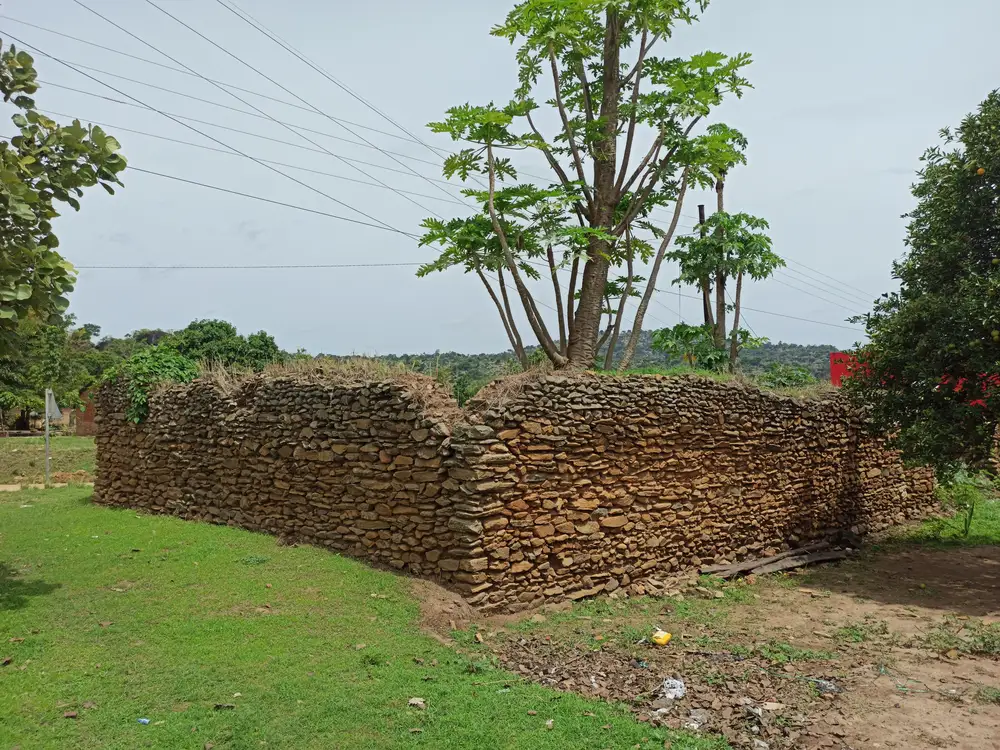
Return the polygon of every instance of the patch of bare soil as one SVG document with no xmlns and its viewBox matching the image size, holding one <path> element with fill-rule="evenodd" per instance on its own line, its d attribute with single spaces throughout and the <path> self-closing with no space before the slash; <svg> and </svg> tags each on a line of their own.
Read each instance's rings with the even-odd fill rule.
<svg viewBox="0 0 1000 750">
<path fill-rule="evenodd" d="M 421 619 L 420 624 L 422 629 L 441 642 L 449 644 L 448 634 L 455 630 L 465 629 L 473 622 L 480 618 L 477 612 L 462 596 L 428 580 L 413 578 L 410 582 L 411 592 L 420 604 Z"/>
<path fill-rule="evenodd" d="M 969 548 L 948 550 L 915 550 L 884 553 L 791 576 L 766 577 L 719 591 L 689 587 L 680 598 L 609 602 L 607 608 L 521 616 L 522 622 L 479 619 L 486 646 L 504 666 L 530 680 L 558 689 L 629 704 L 640 717 L 654 724 L 724 735 L 733 747 L 760 750 L 831 748 L 858 750 L 873 748 L 1000 750 L 1000 705 L 989 700 L 1000 692 L 1000 661 L 993 640 L 979 650 L 964 647 L 983 627 L 1000 620 L 1000 548 Z M 663 648 L 646 641 L 654 623 L 674 632 L 674 639 Z M 683 681 L 684 697 L 665 697 L 664 679 Z M 478 622 L 474 612 L 454 622 Z"/>
</svg>

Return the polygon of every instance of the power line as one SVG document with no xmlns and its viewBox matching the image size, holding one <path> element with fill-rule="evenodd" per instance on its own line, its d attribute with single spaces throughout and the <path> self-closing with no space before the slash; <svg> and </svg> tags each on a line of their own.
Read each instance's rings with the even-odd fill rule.
<svg viewBox="0 0 1000 750">
<path fill-rule="evenodd" d="M 268 30 L 266 26 L 234 3 L 235 8 L 220 0 L 216 0 L 217 3 L 241 20 L 277 44 L 358 101 L 412 139 L 440 157 L 442 150 L 432 147 L 384 113 L 374 105 L 306 56 L 297 50 L 275 33 Z"/>
<path fill-rule="evenodd" d="M 844 310 L 854 315 L 857 313 L 848 307 L 816 293 L 803 289 L 781 279 L 772 277 L 771 280 L 777 283 L 804 294 L 809 297 L 821 300 L 827 303 Z"/>
<path fill-rule="evenodd" d="M 157 53 L 188 70 L 228 95 L 288 130 L 298 137 L 331 154 L 324 146 L 295 129 L 291 126 L 278 120 L 271 115 L 245 99 L 220 85 L 214 83 L 190 66 L 160 49 L 102 14 L 91 8 L 81 0 L 71 0 L 76 4 Z M 403 193 L 397 193 L 402 197 L 420 208 L 433 214 L 433 211 Z M 380 181 L 355 165 L 345 162 L 349 166 L 370 179 Z M 151 2 L 146 0 L 148 4 L 152 5 L 172 18 L 175 18 Z M 391 186 L 381 183 L 388 188 L 394 190 Z M 264 164 L 268 168 L 274 168 Z"/>
<path fill-rule="evenodd" d="M 809 277 L 802 276 L 800 279 L 798 275 L 790 277 L 798 284 L 803 284 L 817 291 L 829 294 L 852 304 L 858 304 L 867 305 L 868 301 L 851 294 L 829 286 L 824 287 L 812 282 Z M 787 268 L 777 269 L 781 272 L 799 274 L 793 269 Z"/>
<path fill-rule="evenodd" d="M 150 0 L 145 0 L 145 2 L 232 58 L 315 111 L 316 113 L 326 117 L 355 137 L 360 139 L 372 147 L 378 150 L 400 165 L 410 171 L 416 176 L 424 179 L 435 188 L 450 195 L 449 193 L 406 164 L 360 135 L 349 127 L 334 119 L 302 97 L 243 59 Z M 438 216 L 428 208 L 416 204 L 426 211 Z M 81 0 L 72 1 L 82 5 Z M 184 64 L 174 59 L 177 64 Z M 412 202 L 416 203 L 412 199 L 406 198 Z M 231 96 L 237 96 L 229 92 Z"/>
<path fill-rule="evenodd" d="M 51 55 L 47 56 L 80 74 L 152 110 L 236 153 L 254 161 L 264 167 L 293 181 L 300 185 L 381 225 L 388 230 L 402 234 L 406 233 L 332 196 L 272 166 L 267 164 L 192 126 L 172 116 L 146 104 L 140 100 L 81 70 L 62 60 Z M 44 54 L 41 50 L 9 34 L 5 35 L 25 46 Z"/>
<path fill-rule="evenodd" d="M 195 77 L 200 76 L 189 71 L 132 54 L 104 45 L 21 20 L 1 13 L 0 17 L 48 33 L 65 38 L 96 48 L 180 74 Z M 219 80 L 205 77 L 209 81 L 239 91 L 270 100 L 274 102 L 315 114 L 312 109 L 286 100 Z M 408 142 L 417 142 L 410 138 L 341 118 L 332 118 L 349 125 Z M 111 73 L 77 63 L 73 63 L 82 68 L 118 77 L 122 77 Z M 152 85 L 137 81 L 133 81 L 145 85 Z"/>
<path fill-rule="evenodd" d="M 860 329 L 840 324 L 836 324 L 779 313 L 740 305 L 741 309 L 748 311 L 805 322 L 854 331 L 860 333 L 864 332 Z M 700 297 L 689 295 L 680 295 L 686 298 L 701 301 Z M 658 288 L 654 288 L 657 292 L 666 293 Z"/>
<path fill-rule="evenodd" d="M 353 162 L 396 173 L 410 176 L 409 172 L 378 164 L 333 153 L 326 149 L 315 148 L 244 130 L 201 119 L 155 109 L 147 105 L 142 105 L 51 82 L 46 82 L 46 85 L 101 99 L 125 106 L 166 114 L 172 118 L 200 124 L 243 135 L 284 145 L 289 147 L 329 156 L 333 156 L 343 161 Z M 452 184 L 444 180 L 437 180 L 433 178 L 424 178 L 443 184 Z M 338 139 L 350 143 L 356 143 L 347 139 Z"/>
<path fill-rule="evenodd" d="M 870 295 L 860 290 L 854 292 L 848 291 L 854 288 L 832 276 L 818 272 L 814 272 L 820 276 L 825 276 L 827 282 L 833 282 L 848 290 L 843 292 L 839 289 L 829 289 L 828 291 L 836 292 L 841 295 L 851 297 L 866 305 L 870 305 L 872 300 L 876 298 L 876 295 Z M 810 279 L 814 281 L 820 281 L 820 279 L 792 268 L 786 268 L 785 270 L 796 275 L 800 276 L 804 279 Z M 790 263 L 801 266 L 797 261 L 786 259 Z"/>
<path fill-rule="evenodd" d="M 240 156 L 234 152 L 193 142 L 129 128 L 123 126 L 87 119 L 88 123 L 110 128 L 116 132 L 127 132 L 199 149 L 232 156 Z M 381 183 L 369 182 L 333 173 L 278 161 L 256 157 L 261 161 L 266 163 L 368 186 L 385 189 Z M 402 192 L 429 199 L 449 202 L 464 206 L 465 204 L 457 200 L 450 200 L 444 197 L 403 190 L 400 189 L 396 192 Z M 71 115 L 45 110 L 46 115 L 59 117 L 74 117 Z"/>
<path fill-rule="evenodd" d="M 356 263 L 352 264 L 261 264 L 239 265 L 77 265 L 76 268 L 82 270 L 270 270 L 329 269 L 366 268 L 417 267 L 425 264 L 419 263 Z"/>
<path fill-rule="evenodd" d="M 298 130 L 320 135 L 361 147 L 382 150 L 361 141 L 355 141 L 324 131 L 312 128 L 296 123 L 282 121 L 265 114 L 261 114 L 230 106 L 219 102 L 148 82 L 72 61 L 66 61 L 82 69 L 88 70 L 132 83 L 247 116 L 271 121 Z M 398 156 L 438 167 L 439 163 L 384 149 L 384 153 Z M 219 83 L 206 77 L 202 77 L 207 81 L 212 83 L 218 87 L 229 87 L 228 84 Z M 55 83 L 39 80 L 40 83 L 52 86 L 67 88 Z M 383 133 L 391 137 L 398 138 L 398 136 L 377 130 L 374 132 Z M 306 110 L 305 106 L 296 108 Z"/>
<path fill-rule="evenodd" d="M 314 214 L 393 232 L 414 239 L 419 239 L 418 235 L 396 229 L 390 226 L 379 224 L 373 224 L 294 204 L 267 198 L 232 189 L 222 187 L 142 168 L 129 165 L 129 170 L 218 191 L 276 205 L 303 211 Z"/>
</svg>

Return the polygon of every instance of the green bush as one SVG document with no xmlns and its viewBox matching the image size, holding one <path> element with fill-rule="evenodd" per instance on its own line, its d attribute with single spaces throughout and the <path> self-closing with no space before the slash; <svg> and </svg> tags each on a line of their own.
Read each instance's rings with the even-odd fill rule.
<svg viewBox="0 0 1000 750">
<path fill-rule="evenodd" d="M 811 372 L 805 367 L 780 363 L 771 363 L 764 372 L 755 376 L 754 380 L 760 385 L 767 388 L 782 388 L 799 387 L 817 382 Z"/>
<path fill-rule="evenodd" d="M 153 347 L 140 351 L 128 359 L 121 362 L 105 374 L 104 382 L 112 382 L 120 380 L 124 383 L 128 400 L 126 411 L 126 418 L 136 423 L 143 421 L 148 415 L 148 397 L 153 387 L 162 382 L 188 383 L 198 376 L 199 368 L 195 362 L 171 349 L 163 347 Z"/>
</svg>

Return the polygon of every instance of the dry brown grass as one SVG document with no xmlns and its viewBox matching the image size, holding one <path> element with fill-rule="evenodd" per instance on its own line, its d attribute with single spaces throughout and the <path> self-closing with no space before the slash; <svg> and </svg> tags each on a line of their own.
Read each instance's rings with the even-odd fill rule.
<svg viewBox="0 0 1000 750">
<path fill-rule="evenodd" d="M 202 363 L 199 381 L 211 384 L 227 396 L 233 396 L 250 382 L 264 380 L 283 380 L 343 387 L 353 387 L 375 383 L 391 383 L 404 389 L 431 414 L 447 421 L 453 421 L 461 416 L 462 412 L 447 388 L 430 376 L 415 372 L 402 363 L 389 363 L 376 358 L 353 357 L 342 359 L 327 358 L 304 360 L 297 360 L 269 365 L 260 373 L 241 368 L 226 367 L 215 363 Z"/>
</svg>

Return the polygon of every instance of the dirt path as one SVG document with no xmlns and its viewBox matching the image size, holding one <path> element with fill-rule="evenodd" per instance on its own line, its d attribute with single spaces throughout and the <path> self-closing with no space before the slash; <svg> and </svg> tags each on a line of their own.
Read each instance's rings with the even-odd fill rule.
<svg viewBox="0 0 1000 750">
<path fill-rule="evenodd" d="M 651 723 L 724 735 L 734 748 L 761 750 L 829 748 L 875 748 L 1000 750 L 1000 547 L 939 550 L 925 549 L 883 553 L 790 576 L 769 577 L 726 585 L 690 581 L 679 598 L 599 600 L 563 610 L 478 621 L 481 645 L 465 631 L 462 648 L 491 651 L 505 667 L 537 683 L 629 704 Z M 424 596 L 436 630 L 466 627 L 476 616 L 445 595 Z M 655 625 L 674 633 L 671 643 L 662 649 L 643 641 Z M 674 701 L 663 697 L 664 678 L 682 679 L 687 694 Z"/>
</svg>

